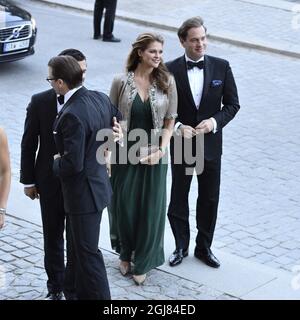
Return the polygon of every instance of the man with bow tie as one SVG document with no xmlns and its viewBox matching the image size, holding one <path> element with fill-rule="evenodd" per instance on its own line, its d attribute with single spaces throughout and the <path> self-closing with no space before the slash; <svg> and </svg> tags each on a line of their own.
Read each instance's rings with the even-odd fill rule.
<svg viewBox="0 0 300 320">
<path fill-rule="evenodd" d="M 65 102 L 54 123 L 53 130 L 55 144 L 58 152 L 54 157 L 53 170 L 61 180 L 65 211 L 70 221 L 72 244 L 75 260 L 76 295 L 79 300 L 110 300 L 110 292 L 103 257 L 98 245 L 102 212 L 111 200 L 112 190 L 105 163 L 98 162 L 98 153 L 106 140 L 99 141 L 99 135 L 105 131 L 107 137 L 114 141 L 120 139 L 122 130 L 120 125 L 116 120 L 121 119 L 121 115 L 117 108 L 113 106 L 108 96 L 102 93 L 89 90 L 82 86 L 82 71 L 76 60 L 69 56 L 58 56 L 51 59 L 48 64 L 48 77 L 55 92 L 65 97 Z"/>
<path fill-rule="evenodd" d="M 20 182 L 24 184 L 24 191 L 25 195 L 32 199 L 39 199 L 40 203 L 43 228 L 44 246 L 44 264 L 48 279 L 47 284 L 48 293 L 46 299 L 49 300 L 59 300 L 63 299 L 62 291 L 67 299 L 71 300 L 76 299 L 75 292 L 75 283 L 72 258 L 69 254 L 70 250 L 67 250 L 67 262 L 65 268 L 64 257 L 64 240 L 65 220 L 66 218 L 60 181 L 53 173 L 53 155 L 57 153 L 53 137 L 53 125 L 57 115 L 64 105 L 64 96 L 60 96 L 52 89 L 41 92 L 32 96 L 31 101 L 28 106 L 21 146 L 21 161 Z M 86 58 L 83 53 L 75 49 L 66 49 L 59 54 L 62 55 L 69 55 L 76 59 L 82 70 L 84 77 L 87 69 Z M 69 232 L 67 232 L 67 248 L 69 245 L 68 236 Z"/>
<path fill-rule="evenodd" d="M 228 61 L 205 54 L 207 43 L 206 29 L 200 16 L 185 20 L 178 31 L 178 37 L 185 51 L 184 55 L 166 64 L 169 70 L 175 76 L 178 96 L 178 115 L 174 130 L 176 134 L 171 142 L 172 185 L 168 216 L 175 239 L 176 248 L 169 260 L 170 266 L 175 266 L 181 263 L 188 254 L 190 237 L 189 216 L 189 206 L 188 197 L 194 169 L 196 173 L 198 182 L 198 195 L 196 209 L 196 221 L 197 229 L 196 244 L 193 255 L 210 267 L 218 268 L 221 264 L 211 251 L 211 246 L 216 222 L 219 197 L 222 147 L 222 130 L 228 122 L 232 120 L 240 108 L 237 90 L 232 72 Z M 201 134 L 204 141 L 203 171 L 199 170 L 196 162 L 192 163 L 186 159 L 185 155 L 198 153 Z M 182 160 L 179 164 L 176 159 L 178 152 L 182 153 Z M 182 142 L 183 148 L 178 148 L 178 138 Z M 187 139 L 192 139 L 192 143 L 188 143 Z M 190 145 L 192 150 L 187 150 Z"/>
</svg>

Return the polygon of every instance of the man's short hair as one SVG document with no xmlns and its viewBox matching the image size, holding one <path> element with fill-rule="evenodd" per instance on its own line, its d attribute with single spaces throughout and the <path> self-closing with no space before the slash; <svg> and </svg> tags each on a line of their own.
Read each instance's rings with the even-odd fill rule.
<svg viewBox="0 0 300 320">
<path fill-rule="evenodd" d="M 207 31 L 206 27 L 204 25 L 204 20 L 199 16 L 197 16 L 184 21 L 178 30 L 177 34 L 180 40 L 181 40 L 185 41 L 189 30 L 192 28 L 198 28 L 202 26 L 205 30 L 205 32 Z"/>
<path fill-rule="evenodd" d="M 70 90 L 75 88 L 81 85 L 82 83 L 82 77 L 83 73 L 81 68 L 76 59 L 70 56 L 64 55 L 51 58 L 47 65 L 52 68 L 52 75 L 53 76 L 55 80 L 60 79 L 62 79 L 67 85 Z"/>
<path fill-rule="evenodd" d="M 61 53 L 60 52 L 58 56 L 67 55 L 67 56 L 71 56 L 77 60 L 79 62 L 84 61 L 82 60 L 86 60 L 86 58 L 84 54 L 80 51 L 76 49 L 71 48 L 63 50 Z"/>
</svg>

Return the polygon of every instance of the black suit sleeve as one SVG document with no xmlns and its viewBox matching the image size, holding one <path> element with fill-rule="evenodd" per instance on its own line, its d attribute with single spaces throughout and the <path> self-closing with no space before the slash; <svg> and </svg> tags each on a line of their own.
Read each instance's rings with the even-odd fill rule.
<svg viewBox="0 0 300 320">
<path fill-rule="evenodd" d="M 20 182 L 24 184 L 36 184 L 34 171 L 35 165 L 36 152 L 38 148 L 38 144 L 40 131 L 38 114 L 34 98 L 32 98 L 27 108 L 27 112 L 25 120 L 24 131 L 21 143 L 21 163 L 20 178 Z"/>
<path fill-rule="evenodd" d="M 74 115 L 70 114 L 66 114 L 61 121 L 60 126 L 61 130 L 60 134 L 64 148 L 64 154 L 59 158 L 54 161 L 53 168 L 55 174 L 59 176 L 70 176 L 78 173 L 82 171 L 84 166 L 85 144 L 85 132 L 84 127 L 81 121 Z"/>
<path fill-rule="evenodd" d="M 123 118 L 121 113 L 116 106 L 112 103 L 110 99 L 107 95 L 102 95 L 104 96 L 106 101 L 105 102 L 109 107 L 110 113 L 112 117 L 116 117 L 116 118 L 118 122 L 122 120 L 122 118 Z M 112 124 L 113 126 L 113 123 Z"/>
<path fill-rule="evenodd" d="M 114 104 L 110 103 L 111 104 L 110 108 L 111 108 L 112 117 L 116 117 L 116 118 L 118 122 L 122 120 L 123 118 L 121 113 L 118 109 L 118 108 L 113 105 Z"/>
<path fill-rule="evenodd" d="M 106 109 L 108 113 L 106 114 L 111 116 L 111 127 L 113 124 L 112 118 L 115 117 L 116 117 L 117 121 L 121 121 L 123 118 L 122 114 L 121 113 L 117 107 L 113 104 L 111 100 L 106 94 L 96 91 L 90 91 L 90 94 L 95 95 L 100 99 L 101 103 L 98 105 L 102 105 L 105 106 L 105 111 Z"/>
<path fill-rule="evenodd" d="M 222 110 L 213 116 L 217 122 L 217 126 L 218 130 L 223 128 L 228 122 L 232 120 L 240 108 L 237 89 L 232 71 L 230 66 L 229 63 L 227 63 L 225 79 L 224 81 L 223 96 L 222 104 L 223 104 Z"/>
</svg>

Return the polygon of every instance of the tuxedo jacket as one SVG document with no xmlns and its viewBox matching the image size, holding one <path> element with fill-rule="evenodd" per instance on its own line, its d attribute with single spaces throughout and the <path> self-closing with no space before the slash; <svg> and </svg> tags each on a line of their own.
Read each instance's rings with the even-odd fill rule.
<svg viewBox="0 0 300 320">
<path fill-rule="evenodd" d="M 226 60 L 206 55 L 204 57 L 204 80 L 202 97 L 199 108 L 197 109 L 193 98 L 189 83 L 186 64 L 185 56 L 180 57 L 170 62 L 166 63 L 168 69 L 174 75 L 176 83 L 178 98 L 178 116 L 177 121 L 195 128 L 202 120 L 214 117 L 217 123 L 217 133 L 209 133 L 204 135 L 204 155 L 205 159 L 210 160 L 215 159 L 220 157 L 222 153 L 222 130 L 225 125 L 234 118 L 240 107 L 236 85 L 229 63 Z"/>
<path fill-rule="evenodd" d="M 59 186 L 59 180 L 53 173 L 53 155 L 57 153 L 53 136 L 53 126 L 57 113 L 57 96 L 54 90 L 51 89 L 32 96 L 31 100 L 27 108 L 27 112 L 25 122 L 23 135 L 21 145 L 21 161 L 20 182 L 24 184 L 35 184 L 40 192 L 44 191 L 44 196 L 51 195 L 51 191 L 55 192 Z"/>
<path fill-rule="evenodd" d="M 109 204 L 112 193 L 111 187 L 105 164 L 104 165 L 97 163 L 96 154 L 98 149 L 102 142 L 96 140 L 97 133 L 101 129 L 112 129 L 112 117 L 122 118 L 119 112 L 112 104 L 106 95 L 98 92 L 87 90 L 84 86 L 72 95 L 58 115 L 53 128 L 54 138 L 57 149 L 61 157 L 55 160 L 53 166 L 54 172 L 60 177 L 64 199 L 65 212 L 72 214 L 80 214 L 96 212 L 100 212 Z"/>
</svg>

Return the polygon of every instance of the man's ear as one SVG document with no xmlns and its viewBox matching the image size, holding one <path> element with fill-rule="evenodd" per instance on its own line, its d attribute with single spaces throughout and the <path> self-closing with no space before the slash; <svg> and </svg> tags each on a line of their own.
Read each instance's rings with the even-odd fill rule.
<svg viewBox="0 0 300 320">
<path fill-rule="evenodd" d="M 57 83 L 59 86 L 63 86 L 64 85 L 64 81 L 61 79 L 57 79 Z"/>
</svg>

